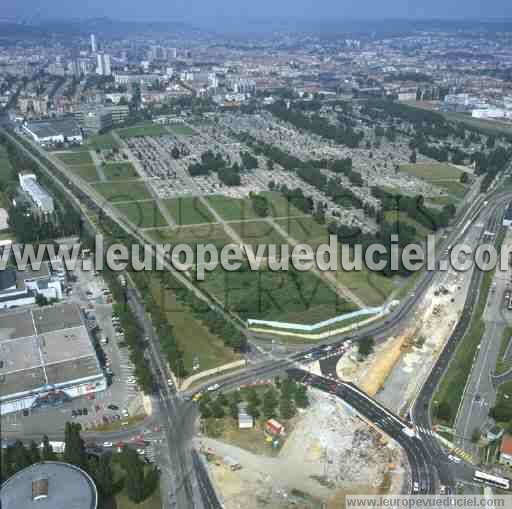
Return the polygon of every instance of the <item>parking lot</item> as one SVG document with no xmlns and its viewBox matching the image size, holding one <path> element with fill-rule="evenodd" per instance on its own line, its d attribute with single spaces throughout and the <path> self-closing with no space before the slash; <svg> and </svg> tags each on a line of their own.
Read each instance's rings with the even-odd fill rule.
<svg viewBox="0 0 512 509">
<path fill-rule="evenodd" d="M 122 346 L 122 336 L 117 333 L 112 321 L 112 307 L 111 298 L 105 283 L 100 275 L 95 276 L 93 272 L 77 269 L 75 273 L 76 281 L 67 283 L 70 288 L 66 300 L 77 303 L 83 308 L 87 328 L 100 339 L 101 347 L 104 353 L 104 368 L 111 382 L 106 391 L 94 393 L 74 399 L 57 407 L 48 407 L 13 413 L 1 417 L 2 430 L 4 434 L 20 435 L 55 434 L 63 431 L 67 421 L 79 422 L 84 430 L 91 430 L 97 427 L 118 422 L 121 428 L 123 423 L 128 424 L 127 418 L 144 415 L 145 411 L 143 398 L 132 378 L 134 367 L 130 361 L 128 349 Z"/>
</svg>

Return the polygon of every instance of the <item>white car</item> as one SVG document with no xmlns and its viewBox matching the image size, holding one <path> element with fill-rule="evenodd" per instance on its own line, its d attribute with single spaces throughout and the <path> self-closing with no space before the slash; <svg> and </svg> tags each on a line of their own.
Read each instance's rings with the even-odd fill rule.
<svg viewBox="0 0 512 509">
<path fill-rule="evenodd" d="M 461 462 L 461 459 L 453 455 L 448 455 L 448 459 L 453 462 L 458 464 L 459 463 Z"/>
<path fill-rule="evenodd" d="M 413 492 L 418 492 L 419 490 L 419 486 L 418 482 L 414 482 L 413 485 Z"/>
<path fill-rule="evenodd" d="M 113 443 L 111 442 L 107 442 L 107 441 L 103 443 L 103 447 L 105 448 L 109 448 L 113 447 Z"/>
<path fill-rule="evenodd" d="M 212 385 L 208 387 L 207 386 L 207 391 L 211 392 L 214 391 L 218 390 L 220 387 L 221 386 L 217 383 Z"/>
</svg>

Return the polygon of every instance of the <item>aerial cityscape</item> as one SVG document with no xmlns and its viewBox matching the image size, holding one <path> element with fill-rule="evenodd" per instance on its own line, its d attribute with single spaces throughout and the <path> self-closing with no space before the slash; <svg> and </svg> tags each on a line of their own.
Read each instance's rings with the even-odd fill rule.
<svg viewBox="0 0 512 509">
<path fill-rule="evenodd" d="M 198 0 L 172 7 L 164 2 L 96 2 L 74 5 L 9 0 L 0 11 L 0 504 L 3 509 L 341 509 L 352 507 L 415 507 L 413 500 L 465 507 L 512 507 L 512 10 L 498 0 L 482 3 L 435 2 L 422 10 L 397 0 L 352 2 L 247 5 L 221 0 L 217 7 Z"/>
</svg>

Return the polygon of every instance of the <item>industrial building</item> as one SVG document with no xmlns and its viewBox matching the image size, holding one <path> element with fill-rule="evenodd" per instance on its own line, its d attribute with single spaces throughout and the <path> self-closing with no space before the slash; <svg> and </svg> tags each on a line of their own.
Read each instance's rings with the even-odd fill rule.
<svg viewBox="0 0 512 509">
<path fill-rule="evenodd" d="M 78 305 L 70 303 L 63 303 L 45 307 L 11 311 L 0 315 L 0 414 L 5 414 L 30 408 L 59 405 L 72 398 L 106 390 L 106 380 L 97 358 L 95 349 L 83 320 L 82 313 Z"/>
<path fill-rule="evenodd" d="M 54 205 L 53 198 L 48 193 L 37 181 L 37 176 L 32 173 L 21 172 L 18 177 L 19 177 L 20 186 L 23 192 L 27 195 L 37 212 L 44 214 L 49 214 L 54 212 Z"/>
<path fill-rule="evenodd" d="M 85 471 L 73 465 L 62 462 L 41 462 L 32 465 L 18 472 L 3 483 L 0 492 L 3 509 L 29 509 L 33 508 L 42 509 L 96 509 L 98 502 L 98 493 L 93 480 Z"/>
<path fill-rule="evenodd" d="M 43 146 L 52 145 L 67 142 L 80 144 L 83 140 L 82 133 L 78 124 L 71 116 L 66 118 L 35 121 L 27 122 L 23 124 L 23 130 L 37 142 Z"/>
<path fill-rule="evenodd" d="M 63 273 L 51 270 L 49 262 L 43 262 L 38 270 L 34 270 L 30 266 L 18 271 L 11 266 L 0 272 L 0 309 L 8 309 L 35 304 L 37 295 L 41 295 L 49 300 L 55 299 L 60 301 L 63 295 L 62 290 L 62 284 L 65 277 Z"/>
</svg>

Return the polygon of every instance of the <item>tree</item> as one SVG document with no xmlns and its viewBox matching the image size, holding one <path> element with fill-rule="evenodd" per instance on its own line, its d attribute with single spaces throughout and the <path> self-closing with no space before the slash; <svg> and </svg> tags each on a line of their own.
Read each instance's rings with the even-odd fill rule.
<svg viewBox="0 0 512 509">
<path fill-rule="evenodd" d="M 137 452 L 133 449 L 127 446 L 124 446 L 121 457 L 121 463 L 126 475 L 124 482 L 125 489 L 129 499 L 135 503 L 140 503 L 144 498 L 145 493 L 144 486 L 144 469 L 143 464 L 139 458 Z"/>
<path fill-rule="evenodd" d="M 296 412 L 295 406 L 292 400 L 287 398 L 281 398 L 280 405 L 280 415 L 282 419 L 286 419 L 287 420 L 291 418 L 295 415 L 295 410 Z"/>
<path fill-rule="evenodd" d="M 267 159 L 266 166 L 268 171 L 272 171 L 274 168 L 274 163 L 271 159 Z"/>
<path fill-rule="evenodd" d="M 36 293 L 35 301 L 38 306 L 42 307 L 48 305 L 48 301 L 47 297 L 43 295 L 38 293 L 37 295 Z"/>
<path fill-rule="evenodd" d="M 265 392 L 263 396 L 263 414 L 266 419 L 272 418 L 276 416 L 277 407 L 278 403 L 277 395 L 275 389 L 271 386 Z"/>
<path fill-rule="evenodd" d="M 307 393 L 307 387 L 304 385 L 298 385 L 298 386 L 295 392 L 295 402 L 297 407 L 300 408 L 307 408 L 309 405 L 309 399 Z"/>
<path fill-rule="evenodd" d="M 80 435 L 81 426 L 77 423 L 71 423 L 67 422 L 65 426 L 65 444 L 64 461 L 87 470 L 87 457 L 84 443 Z"/>
<path fill-rule="evenodd" d="M 200 415 L 202 419 L 207 419 L 211 417 L 212 417 L 213 413 L 208 402 L 206 401 L 201 401 L 199 405 L 199 409 Z"/>
<path fill-rule="evenodd" d="M 251 192 L 250 197 L 253 209 L 259 217 L 264 217 L 268 216 L 269 212 L 269 203 L 267 198 L 261 195 Z"/>
<path fill-rule="evenodd" d="M 180 153 L 179 149 L 175 146 L 174 146 L 171 151 L 171 155 L 173 158 L 174 159 L 179 159 L 180 155 Z"/>
<path fill-rule="evenodd" d="M 463 172 L 460 177 L 460 183 L 465 184 L 469 183 L 469 174 L 467 172 Z"/>
<path fill-rule="evenodd" d="M 229 415 L 235 420 L 239 419 L 238 418 L 238 403 L 234 401 L 231 401 L 229 404 Z"/>
<path fill-rule="evenodd" d="M 373 337 L 368 336 L 361 339 L 358 344 L 358 352 L 360 356 L 364 358 L 368 357 L 371 353 L 373 353 L 375 342 Z"/>
<path fill-rule="evenodd" d="M 29 448 L 29 453 L 31 458 L 31 462 L 32 464 L 37 463 L 41 461 L 41 455 L 38 446 L 34 440 L 31 440 Z"/>
<path fill-rule="evenodd" d="M 211 409 L 213 417 L 217 419 L 221 419 L 225 417 L 225 412 L 224 408 L 217 398 L 211 405 Z"/>
<path fill-rule="evenodd" d="M 247 399 L 246 399 L 249 404 L 255 406 L 259 406 L 261 402 L 261 401 L 255 389 L 251 388 L 248 393 L 247 395 Z"/>
<path fill-rule="evenodd" d="M 297 386 L 296 381 L 288 377 L 282 381 L 281 386 L 281 398 L 285 398 L 290 400 L 294 397 Z"/>
<path fill-rule="evenodd" d="M 409 161 L 413 164 L 416 164 L 417 160 L 417 155 L 416 150 L 413 150 L 411 153 Z"/>
<path fill-rule="evenodd" d="M 105 454 L 100 457 L 98 465 L 96 472 L 95 480 L 98 487 L 101 493 L 106 497 L 112 496 L 113 491 L 113 477 L 111 465 L 111 456 Z"/>
<path fill-rule="evenodd" d="M 445 401 L 441 401 L 443 402 L 440 402 L 436 409 L 436 415 L 438 419 L 448 422 L 451 421 L 452 415 L 452 411 L 450 405 Z"/>
<path fill-rule="evenodd" d="M 13 471 L 17 472 L 31 465 L 31 457 L 29 453 L 25 448 L 20 440 L 17 440 L 13 446 L 12 451 L 12 463 Z"/>
<path fill-rule="evenodd" d="M 43 445 L 42 449 L 41 458 L 44 461 L 53 461 L 56 459 L 56 455 L 53 451 L 53 449 L 50 443 L 47 435 L 44 435 L 43 440 Z"/>
<path fill-rule="evenodd" d="M 255 402 L 249 402 L 248 406 L 247 407 L 247 413 L 255 419 L 255 420 L 259 418 L 260 414 L 259 405 L 254 403 Z"/>
</svg>

